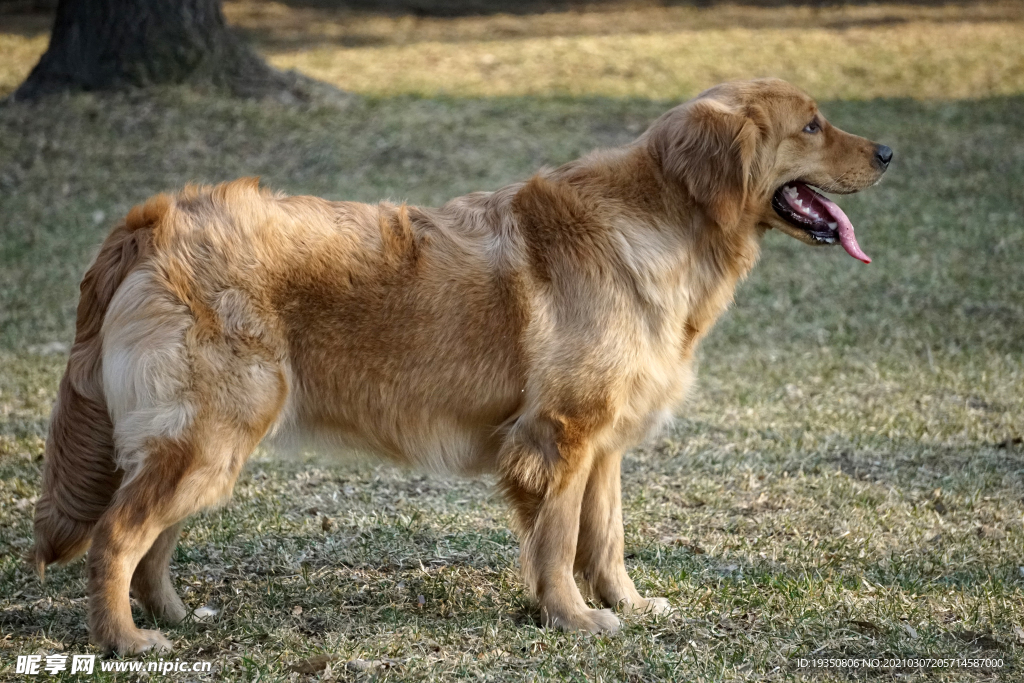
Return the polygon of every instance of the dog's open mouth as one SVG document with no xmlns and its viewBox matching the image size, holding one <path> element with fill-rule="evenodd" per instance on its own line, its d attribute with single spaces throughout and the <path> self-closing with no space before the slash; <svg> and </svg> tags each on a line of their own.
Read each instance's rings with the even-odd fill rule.
<svg viewBox="0 0 1024 683">
<path fill-rule="evenodd" d="M 838 241 L 849 255 L 865 263 L 870 263 L 871 259 L 861 250 L 856 240 L 852 223 L 839 206 L 802 181 L 791 181 L 778 189 L 773 196 L 772 205 L 777 214 L 791 225 L 804 231 L 815 241 L 826 244 L 833 244 Z"/>
</svg>

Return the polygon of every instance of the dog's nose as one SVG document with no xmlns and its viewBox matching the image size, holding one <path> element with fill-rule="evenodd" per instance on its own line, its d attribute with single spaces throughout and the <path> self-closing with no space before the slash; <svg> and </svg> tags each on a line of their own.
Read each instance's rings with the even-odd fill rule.
<svg viewBox="0 0 1024 683">
<path fill-rule="evenodd" d="M 883 145 L 879 145 L 876 149 L 875 157 L 883 171 L 887 167 L 891 160 L 893 155 L 893 151 L 890 147 Z"/>
</svg>

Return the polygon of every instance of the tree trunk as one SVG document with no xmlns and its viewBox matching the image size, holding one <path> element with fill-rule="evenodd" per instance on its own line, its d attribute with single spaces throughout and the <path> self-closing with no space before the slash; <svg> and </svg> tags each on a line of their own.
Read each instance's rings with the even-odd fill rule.
<svg viewBox="0 0 1024 683">
<path fill-rule="evenodd" d="M 280 72 L 268 66 L 243 40 L 226 26 L 219 0 L 59 0 L 49 47 L 26 80 L 13 95 L 13 100 L 24 100 L 59 91 L 113 89 L 171 83 L 196 82 L 227 89 L 236 94 L 249 96 L 294 90 L 299 76 Z"/>
</svg>

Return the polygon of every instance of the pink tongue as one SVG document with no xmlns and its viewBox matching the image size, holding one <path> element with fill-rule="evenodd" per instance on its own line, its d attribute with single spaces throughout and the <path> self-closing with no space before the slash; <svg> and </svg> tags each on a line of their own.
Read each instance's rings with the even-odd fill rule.
<svg viewBox="0 0 1024 683">
<path fill-rule="evenodd" d="M 819 193 L 815 193 L 818 201 L 822 203 L 836 222 L 841 245 L 850 256 L 867 264 L 871 263 L 871 259 L 862 251 L 857 242 L 854 232 L 854 228 L 850 220 L 838 205 Z"/>
</svg>

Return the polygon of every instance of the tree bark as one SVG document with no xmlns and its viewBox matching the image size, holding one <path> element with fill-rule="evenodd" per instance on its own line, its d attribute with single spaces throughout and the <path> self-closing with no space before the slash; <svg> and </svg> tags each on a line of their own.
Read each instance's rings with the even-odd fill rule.
<svg viewBox="0 0 1024 683">
<path fill-rule="evenodd" d="M 271 68 L 237 35 L 226 25 L 219 0 L 59 0 L 49 47 L 23 84 L 13 94 L 13 100 L 25 100 L 60 91 L 114 89 L 172 83 L 196 82 L 230 90 L 234 94 L 255 96 L 284 91 L 294 91 L 299 77 L 292 73 L 284 73 Z"/>
</svg>

